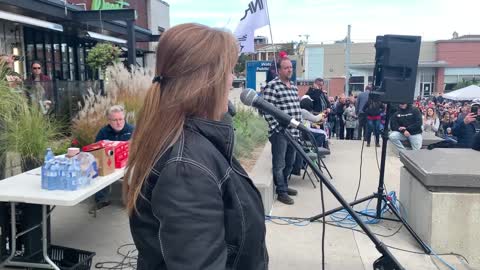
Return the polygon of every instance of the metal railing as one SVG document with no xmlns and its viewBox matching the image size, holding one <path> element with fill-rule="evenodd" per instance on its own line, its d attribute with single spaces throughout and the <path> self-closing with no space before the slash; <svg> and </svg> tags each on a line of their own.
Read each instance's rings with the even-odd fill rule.
<svg viewBox="0 0 480 270">
<path fill-rule="evenodd" d="M 80 105 L 84 105 L 84 99 L 90 89 L 95 93 L 104 93 L 104 85 L 103 81 L 63 81 L 57 80 L 55 81 L 50 81 L 36 82 L 28 81 L 24 83 L 25 94 L 31 104 L 35 104 L 39 106 L 45 114 L 53 115 L 60 119 L 71 120 L 80 109 Z"/>
</svg>

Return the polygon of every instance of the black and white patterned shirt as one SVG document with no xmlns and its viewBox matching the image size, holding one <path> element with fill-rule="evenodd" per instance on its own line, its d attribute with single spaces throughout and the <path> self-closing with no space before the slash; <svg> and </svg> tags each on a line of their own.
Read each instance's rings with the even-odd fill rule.
<svg viewBox="0 0 480 270">
<path fill-rule="evenodd" d="M 284 83 L 277 77 L 268 83 L 263 92 L 264 100 L 272 104 L 281 110 L 294 118 L 301 123 L 301 114 L 300 103 L 298 95 L 298 90 L 294 83 L 290 82 L 291 86 L 289 87 Z M 269 114 L 265 114 L 264 116 L 269 126 L 269 137 L 281 127 L 275 118 Z M 299 130 L 295 128 L 289 126 L 287 129 L 293 137 L 299 139 Z"/>
</svg>

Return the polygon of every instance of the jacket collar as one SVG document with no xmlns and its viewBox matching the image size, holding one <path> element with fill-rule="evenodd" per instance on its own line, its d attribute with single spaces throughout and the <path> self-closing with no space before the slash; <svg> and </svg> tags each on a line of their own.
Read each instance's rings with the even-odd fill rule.
<svg viewBox="0 0 480 270">
<path fill-rule="evenodd" d="M 230 162 L 232 158 L 233 153 L 234 139 L 234 134 L 233 127 L 229 124 L 222 122 L 209 120 L 201 118 L 188 118 L 185 123 L 185 127 L 194 131 L 200 134 L 209 140 Z"/>
</svg>

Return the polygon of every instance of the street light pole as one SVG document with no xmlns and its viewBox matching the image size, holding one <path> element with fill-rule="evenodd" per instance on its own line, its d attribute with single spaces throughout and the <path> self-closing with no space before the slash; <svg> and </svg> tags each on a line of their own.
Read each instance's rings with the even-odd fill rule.
<svg viewBox="0 0 480 270">
<path fill-rule="evenodd" d="M 305 66 L 304 66 L 306 61 L 305 60 L 305 53 L 306 47 L 308 43 L 308 40 L 310 35 L 308 34 L 301 34 L 303 35 L 299 35 L 300 39 L 299 46 L 301 46 L 303 42 L 303 46 L 304 46 L 302 54 L 300 56 L 300 49 L 299 51 L 299 55 L 302 59 L 303 60 L 302 63 L 302 80 L 305 80 Z M 305 41 L 302 40 L 302 37 L 305 37 Z M 298 66 L 298 63 L 297 64 Z"/>
<path fill-rule="evenodd" d="M 350 52 L 351 42 L 350 38 L 351 30 L 351 25 L 348 25 L 348 30 L 346 39 L 346 43 L 345 62 L 345 96 L 348 97 L 349 95 L 349 89 L 350 69 Z"/>
</svg>

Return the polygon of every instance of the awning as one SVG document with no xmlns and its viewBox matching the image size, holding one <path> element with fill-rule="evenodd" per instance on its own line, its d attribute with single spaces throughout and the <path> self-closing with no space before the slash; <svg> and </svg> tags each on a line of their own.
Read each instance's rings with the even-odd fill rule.
<svg viewBox="0 0 480 270">
<path fill-rule="evenodd" d="M 0 10 L 0 19 L 6 20 L 18 23 L 21 23 L 33 26 L 45 28 L 56 31 L 63 32 L 63 27 L 62 25 L 46 21 L 30 17 L 16 14 Z"/>
<path fill-rule="evenodd" d="M 33 1 L 5 0 L 0 0 L 0 10 L 20 16 L 25 16 L 52 24 L 65 25 L 72 30 L 86 30 L 122 39 L 127 39 L 127 24 L 121 20 L 123 18 L 118 18 L 119 21 L 93 21 L 85 22 L 77 21 L 75 14 L 81 13 L 85 10 L 81 7 L 57 0 L 37 0 Z M 148 29 L 137 26 L 134 26 L 136 42 L 154 42 L 158 41 L 159 36 L 154 34 Z"/>
<path fill-rule="evenodd" d="M 106 35 L 94 32 L 88 31 L 85 32 L 85 37 L 101 41 L 105 41 L 112 42 L 118 44 L 126 44 L 127 42 L 127 40 L 113 37 Z"/>
</svg>

